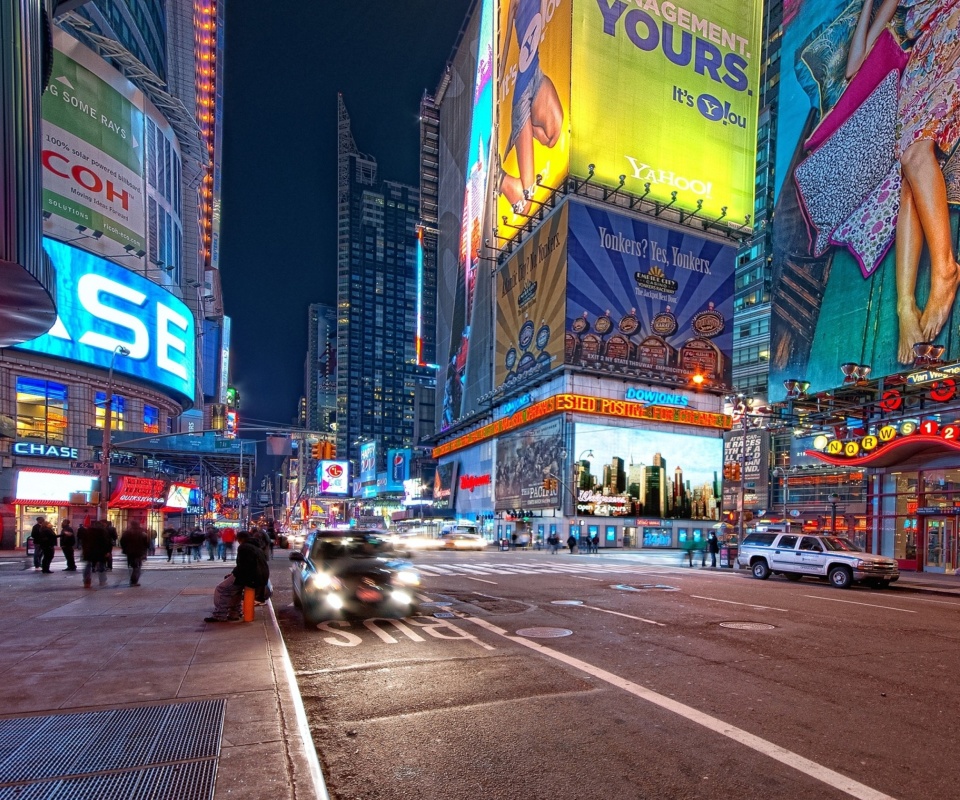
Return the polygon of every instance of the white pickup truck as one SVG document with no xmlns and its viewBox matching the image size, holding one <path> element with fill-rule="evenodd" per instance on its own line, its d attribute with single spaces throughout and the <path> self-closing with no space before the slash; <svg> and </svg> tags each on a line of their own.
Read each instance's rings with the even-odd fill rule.
<svg viewBox="0 0 960 800">
<path fill-rule="evenodd" d="M 749 534 L 739 546 L 738 565 L 750 569 L 754 577 L 765 581 L 771 574 L 781 574 L 792 580 L 798 580 L 805 576 L 827 579 L 834 587 L 847 588 L 857 581 L 884 589 L 899 578 L 899 567 L 894 559 L 865 552 L 847 538 L 833 535 L 766 531 Z"/>
</svg>

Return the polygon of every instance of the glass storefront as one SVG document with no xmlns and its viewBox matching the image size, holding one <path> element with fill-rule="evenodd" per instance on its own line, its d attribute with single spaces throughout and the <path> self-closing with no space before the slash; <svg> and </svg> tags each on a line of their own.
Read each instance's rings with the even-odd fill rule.
<svg viewBox="0 0 960 800">
<path fill-rule="evenodd" d="M 879 537 L 877 551 L 895 557 L 904 571 L 922 571 L 955 574 L 958 567 L 958 523 L 960 519 L 960 468 L 938 468 L 927 470 L 893 472 L 880 476 L 880 490 L 876 505 L 879 510 L 877 529 Z"/>
</svg>

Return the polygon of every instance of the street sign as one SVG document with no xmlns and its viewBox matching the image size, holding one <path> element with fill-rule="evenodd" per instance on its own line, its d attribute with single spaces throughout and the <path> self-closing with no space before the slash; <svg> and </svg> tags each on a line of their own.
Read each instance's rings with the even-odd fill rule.
<svg viewBox="0 0 960 800">
<path fill-rule="evenodd" d="M 223 438 L 219 438 L 214 440 L 214 445 L 215 449 L 230 449 L 233 445 L 235 440 Z"/>
</svg>

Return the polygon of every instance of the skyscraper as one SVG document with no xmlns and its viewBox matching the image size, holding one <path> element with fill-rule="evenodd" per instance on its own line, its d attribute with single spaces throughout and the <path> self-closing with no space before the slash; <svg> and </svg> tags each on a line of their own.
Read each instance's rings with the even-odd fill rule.
<svg viewBox="0 0 960 800">
<path fill-rule="evenodd" d="M 376 159 L 358 151 L 343 98 L 338 95 L 338 198 L 337 451 L 358 464 L 360 442 L 376 441 L 380 459 L 391 449 L 415 445 L 417 382 L 431 377 L 431 369 L 418 362 L 418 253 L 419 189 L 396 182 L 379 180 Z"/>
<path fill-rule="evenodd" d="M 336 420 L 337 374 L 337 325 L 336 308 L 326 304 L 319 303 L 308 306 L 308 347 L 305 367 L 306 429 L 313 431 L 332 431 Z"/>
</svg>

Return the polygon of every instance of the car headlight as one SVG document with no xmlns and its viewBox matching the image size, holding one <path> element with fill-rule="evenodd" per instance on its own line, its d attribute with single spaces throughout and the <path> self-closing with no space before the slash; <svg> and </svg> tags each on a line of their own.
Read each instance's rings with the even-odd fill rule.
<svg viewBox="0 0 960 800">
<path fill-rule="evenodd" d="M 400 570 L 395 574 L 393 583 L 406 586 L 420 586 L 420 578 L 419 573 L 413 570 Z"/>
<path fill-rule="evenodd" d="M 342 588 L 341 582 L 336 577 L 324 572 L 319 572 L 312 575 L 310 579 L 311 587 L 321 590 L 331 590 L 335 591 Z"/>
<path fill-rule="evenodd" d="M 398 589 L 394 589 L 391 593 L 392 600 L 398 603 L 406 605 L 412 604 L 413 600 L 412 596 L 406 591 Z"/>
</svg>

